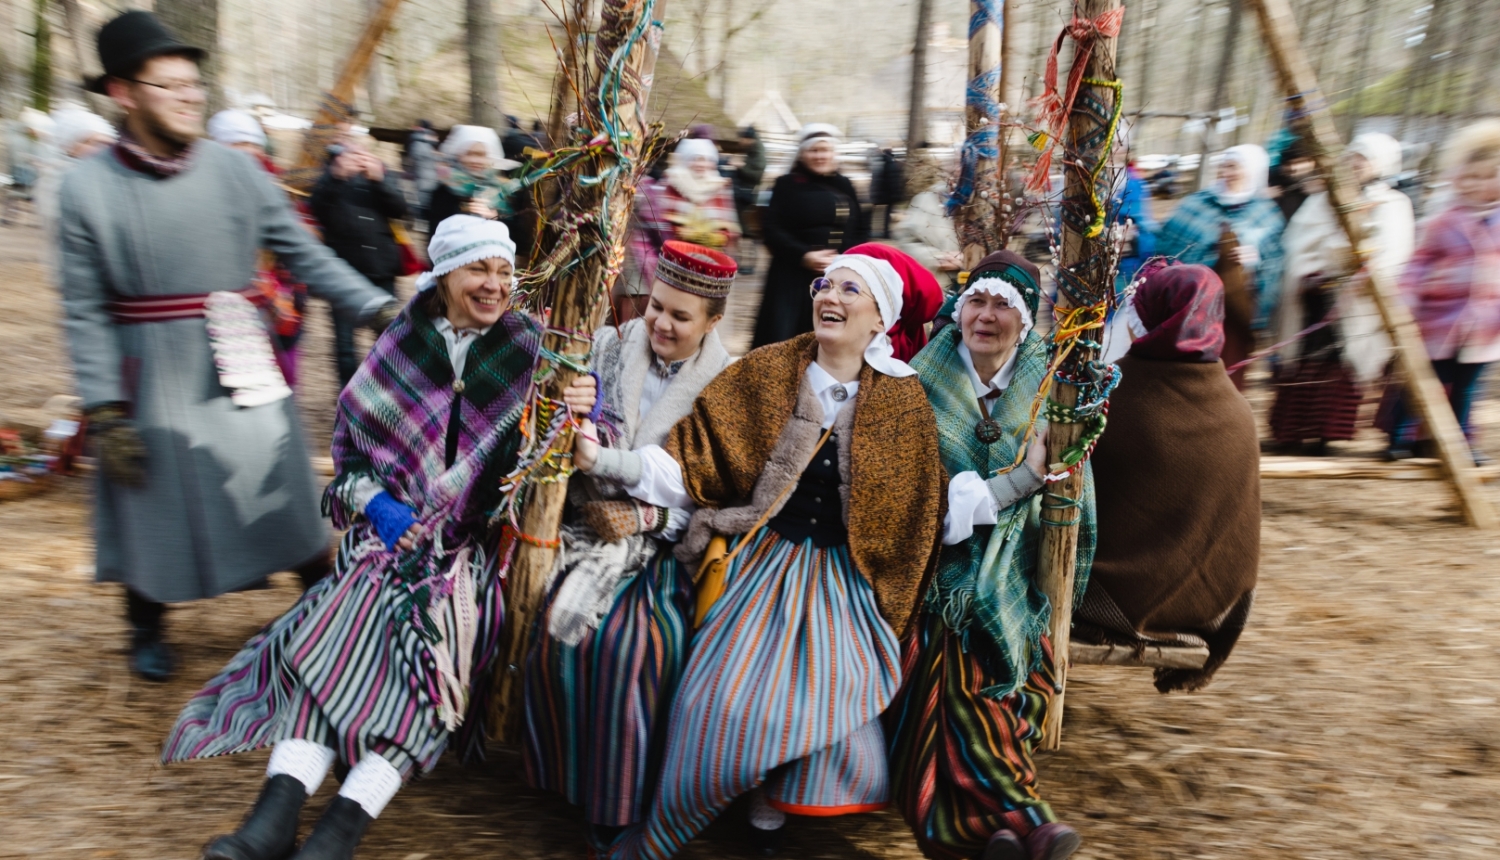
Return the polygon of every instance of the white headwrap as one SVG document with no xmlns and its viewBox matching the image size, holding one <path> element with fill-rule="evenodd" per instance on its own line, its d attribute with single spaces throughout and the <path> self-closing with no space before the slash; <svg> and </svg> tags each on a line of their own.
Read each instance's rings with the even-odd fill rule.
<svg viewBox="0 0 1500 860">
<path fill-rule="evenodd" d="M 253 115 L 243 110 L 230 109 L 216 113 L 207 124 L 207 132 L 209 137 L 220 144 L 228 146 L 240 143 L 248 143 L 264 147 L 267 143 L 267 137 L 262 127 Z"/>
<path fill-rule="evenodd" d="M 959 317 L 969 297 L 981 292 L 1004 298 L 1009 306 L 1019 311 L 1022 322 L 1020 340 L 1024 340 L 1034 326 L 1034 320 L 1027 304 L 1018 288 L 997 274 L 991 272 L 970 283 L 956 300 L 953 315 L 955 322 Z"/>
<path fill-rule="evenodd" d="M 55 111 L 50 115 L 54 123 L 52 138 L 57 150 L 66 155 L 80 142 L 93 135 L 103 135 L 114 141 L 119 135 L 114 126 L 101 116 L 85 109 L 77 107 L 67 107 Z"/>
<path fill-rule="evenodd" d="M 707 176 L 700 177 L 692 170 L 692 162 L 701 159 L 706 160 L 717 168 L 719 152 L 711 140 L 704 139 L 684 138 L 670 156 L 670 164 L 664 175 L 668 183 L 690 202 L 699 205 L 708 204 L 729 181 L 716 171 Z"/>
<path fill-rule="evenodd" d="M 826 123 L 809 123 L 799 130 L 796 137 L 799 153 L 816 141 L 826 138 L 837 144 L 841 137 L 841 132 L 836 126 Z"/>
<path fill-rule="evenodd" d="M 1215 183 L 1212 190 L 1221 203 L 1227 206 L 1240 205 L 1262 195 L 1268 185 L 1269 173 L 1269 154 L 1261 147 L 1252 143 L 1228 148 L 1222 153 L 1223 161 L 1239 164 L 1246 175 L 1250 188 L 1244 192 L 1230 192 L 1220 180 Z"/>
<path fill-rule="evenodd" d="M 497 133 L 492 128 L 470 125 L 454 125 L 440 147 L 440 151 L 451 158 L 456 159 L 468 153 L 476 143 L 482 145 L 494 168 L 503 171 L 510 170 L 519 166 L 519 162 L 505 158 Z"/>
<path fill-rule="evenodd" d="M 439 224 L 428 245 L 428 254 L 434 269 L 420 275 L 416 283 L 419 292 L 433 288 L 441 276 L 478 260 L 502 258 L 514 265 L 516 247 L 505 224 L 497 220 L 490 220 L 467 214 L 459 214 L 447 218 Z"/>
<path fill-rule="evenodd" d="M 858 254 L 840 254 L 824 270 L 825 275 L 839 268 L 849 269 L 861 276 L 873 293 L 883 325 L 884 330 L 876 335 L 864 352 L 864 360 L 875 370 L 891 377 L 903 377 L 915 375 L 916 371 L 907 364 L 895 358 L 893 346 L 887 332 L 899 322 L 903 306 L 904 282 L 892 265 L 885 260 Z"/>
<path fill-rule="evenodd" d="M 1392 179 L 1401 171 L 1403 160 L 1403 153 L 1401 145 L 1394 137 L 1380 133 L 1365 133 L 1355 137 L 1346 150 L 1349 154 L 1357 154 L 1363 156 L 1375 170 L 1377 180 L 1384 181 Z"/>
<path fill-rule="evenodd" d="M 678 163 L 687 164 L 696 159 L 705 159 L 717 164 L 719 156 L 719 151 L 712 140 L 697 138 L 685 138 L 677 144 L 671 158 Z"/>
</svg>

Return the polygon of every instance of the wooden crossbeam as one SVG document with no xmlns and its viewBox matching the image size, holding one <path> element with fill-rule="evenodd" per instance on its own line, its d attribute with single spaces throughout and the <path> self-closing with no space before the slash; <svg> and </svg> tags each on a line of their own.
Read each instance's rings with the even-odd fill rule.
<svg viewBox="0 0 1500 860">
<path fill-rule="evenodd" d="M 1146 645 L 1138 649 L 1134 646 L 1124 645 L 1101 645 L 1070 641 L 1069 646 L 1069 663 L 1073 665 L 1101 665 L 1144 668 L 1201 669 L 1207 662 L 1209 654 L 1207 647 L 1174 647 L 1155 645 Z"/>
</svg>

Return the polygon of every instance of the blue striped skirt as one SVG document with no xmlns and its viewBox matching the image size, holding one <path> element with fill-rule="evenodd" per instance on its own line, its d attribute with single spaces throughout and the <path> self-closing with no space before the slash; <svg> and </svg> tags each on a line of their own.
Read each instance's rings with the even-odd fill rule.
<svg viewBox="0 0 1500 860">
<path fill-rule="evenodd" d="M 698 632 L 671 711 L 664 760 L 652 806 L 644 822 L 622 834 L 609 851 L 612 857 L 669 859 L 739 796 L 764 784 L 771 804 L 797 814 L 832 815 L 875 810 L 888 804 L 889 789 L 884 742 L 878 719 L 900 684 L 900 654 L 896 636 L 877 610 L 873 588 L 855 569 L 846 546 L 819 549 L 809 540 L 796 545 L 765 529 L 730 564 L 726 590 Z"/>
<path fill-rule="evenodd" d="M 405 776 L 432 769 L 451 739 L 440 713 L 439 679 L 433 649 L 400 614 L 401 587 L 391 584 L 386 568 L 396 557 L 383 551 L 361 551 L 369 528 L 362 524 L 344 535 L 333 574 L 308 590 L 287 612 L 264 628 L 183 708 L 164 746 L 162 761 L 168 763 L 249 751 L 289 738 L 306 739 L 332 747 L 346 764 L 355 765 L 368 751 L 383 756 Z M 503 596 L 492 558 L 486 558 L 473 584 L 476 613 L 467 714 L 458 733 L 459 748 L 471 751 L 481 748 L 485 694 L 504 616 Z"/>
<path fill-rule="evenodd" d="M 669 704 L 683 670 L 691 634 L 692 584 L 666 546 L 641 571 L 620 583 L 607 616 L 577 646 L 569 646 L 548 636 L 546 620 L 536 625 L 535 640 L 525 666 L 526 777 L 532 786 L 556 792 L 583 809 L 587 821 L 603 826 L 627 826 L 640 820 L 655 784 Z M 542 619 L 550 614 L 550 599 Z"/>
</svg>

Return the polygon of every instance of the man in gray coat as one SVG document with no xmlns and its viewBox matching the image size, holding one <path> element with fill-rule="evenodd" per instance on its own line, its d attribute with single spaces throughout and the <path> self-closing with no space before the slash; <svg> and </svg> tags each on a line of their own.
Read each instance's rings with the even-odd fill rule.
<svg viewBox="0 0 1500 860">
<path fill-rule="evenodd" d="M 91 91 L 107 93 L 127 114 L 117 146 L 78 165 L 61 186 L 59 236 L 65 321 L 77 381 L 100 462 L 96 520 L 98 581 L 124 583 L 132 628 L 131 666 L 152 681 L 169 677 L 173 660 L 162 639 L 163 604 L 205 598 L 255 585 L 277 570 L 326 568 L 329 538 L 297 411 L 290 396 L 251 406 L 234 400 L 219 376 L 204 314 L 209 294 L 249 293 L 261 248 L 269 249 L 312 294 L 329 302 L 337 314 L 378 327 L 395 316 L 396 304 L 323 247 L 295 218 L 284 195 L 249 157 L 202 138 L 205 97 L 197 63 L 203 52 L 182 44 L 147 12 L 128 12 L 106 25 L 97 36 L 105 75 L 88 83 Z"/>
</svg>

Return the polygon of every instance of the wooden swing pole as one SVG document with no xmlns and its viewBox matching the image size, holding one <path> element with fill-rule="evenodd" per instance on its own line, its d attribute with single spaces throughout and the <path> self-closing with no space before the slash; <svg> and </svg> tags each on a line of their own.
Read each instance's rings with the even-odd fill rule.
<svg viewBox="0 0 1500 860">
<path fill-rule="evenodd" d="M 1380 313 L 1387 333 L 1395 346 L 1396 362 L 1406 381 L 1406 395 L 1436 443 L 1444 471 L 1455 488 L 1465 521 L 1478 529 L 1489 530 L 1500 526 L 1495 510 L 1485 496 L 1465 438 L 1442 387 L 1433 370 L 1414 317 L 1393 284 L 1374 267 L 1366 267 L 1368 291 Z M 1301 97 L 1307 109 L 1306 127 L 1313 140 L 1320 173 L 1327 178 L 1329 201 L 1341 227 L 1361 260 L 1367 260 L 1373 250 L 1363 245 L 1363 225 L 1359 222 L 1358 189 L 1338 157 L 1343 148 L 1326 98 L 1319 90 L 1315 75 L 1301 47 L 1296 20 L 1288 0 L 1247 0 L 1257 14 L 1272 63 L 1288 96 Z"/>
<path fill-rule="evenodd" d="M 1107 128 L 1118 95 L 1113 88 L 1081 83 L 1062 141 L 1065 182 L 1059 265 L 1102 298 L 1113 287 L 1107 260 L 1108 229 L 1093 239 L 1084 234 L 1094 216 L 1095 193 L 1102 204 L 1109 200 L 1108 169 L 1100 175 L 1102 188 L 1092 188 L 1089 172 L 1100 160 L 1111 158 Z M 1052 751 L 1060 747 L 1066 683 L 1070 658 L 1070 639 L 1080 508 L 1068 506 L 1082 497 L 1083 467 L 1073 468 L 1069 477 L 1046 488 L 1044 497 L 1038 583 L 1051 604 L 1050 633 L 1058 691 L 1044 719 L 1043 747 Z M 1097 34 L 1085 59 L 1084 80 L 1114 81 L 1116 37 Z M 1079 441 L 1085 429 L 1082 424 L 1053 421 L 1049 426 L 1048 463 L 1061 463 L 1064 451 Z M 1079 0 L 1075 7 L 1075 20 L 1096 21 L 1119 6 L 1119 0 Z M 1078 388 L 1057 380 L 1050 398 L 1066 409 L 1078 404 Z M 1061 271 L 1055 305 L 1055 320 L 1075 306 L 1069 291 L 1063 288 Z M 1080 367 L 1095 357 L 1094 351 L 1079 344 L 1065 367 Z M 1102 330 L 1101 326 L 1084 331 L 1082 339 L 1099 342 Z"/>
<path fill-rule="evenodd" d="M 966 135 L 964 159 L 972 159 L 972 166 L 964 168 L 972 184 L 955 215 L 955 227 L 961 242 L 964 270 L 973 269 L 986 254 L 1004 247 L 999 211 L 1002 204 L 1001 172 L 1004 164 L 1004 136 L 1001 129 L 1000 101 L 1005 0 L 971 0 L 965 121 Z"/>
<path fill-rule="evenodd" d="M 568 482 L 564 479 L 534 485 L 526 501 L 521 520 L 522 537 L 507 575 L 505 624 L 489 724 L 493 736 L 502 743 L 517 744 L 523 739 L 523 663 L 536 624 L 540 623 L 545 586 L 556 561 L 558 539 Z M 635 191 L 633 183 L 578 182 L 562 203 L 568 215 L 603 211 L 604 225 L 591 229 L 581 241 L 605 243 L 557 281 L 544 347 L 551 352 L 586 363 L 592 344 L 580 337 L 589 336 L 603 323 L 613 282 L 623 258 L 625 235 Z M 593 84 L 583 97 L 591 103 L 578 105 L 579 113 L 600 111 L 599 87 L 605 84 L 607 67 L 616 50 L 622 48 L 649 8 L 652 22 L 625 60 L 618 100 L 606 107 L 609 117 L 593 117 L 597 121 L 607 120 L 617 128 L 625 152 L 602 153 L 588 170 L 600 177 L 627 159 L 637 162 L 646 138 L 645 112 L 660 43 L 660 25 L 666 0 L 657 0 L 653 6 L 640 0 L 604 0 L 601 29 L 595 43 Z M 578 373 L 559 364 L 541 393 L 556 401 Z"/>
</svg>

